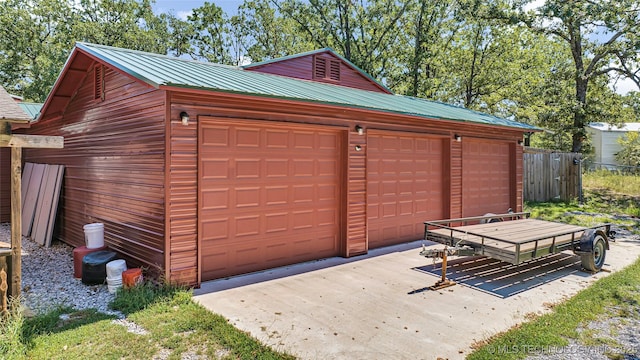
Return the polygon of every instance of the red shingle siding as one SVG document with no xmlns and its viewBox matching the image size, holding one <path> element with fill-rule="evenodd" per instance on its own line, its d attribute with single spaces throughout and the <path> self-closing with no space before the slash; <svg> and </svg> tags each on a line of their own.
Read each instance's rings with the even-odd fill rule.
<svg viewBox="0 0 640 360">
<path fill-rule="evenodd" d="M 63 136 L 65 144 L 62 150 L 43 149 L 25 149 L 25 161 L 65 165 L 65 172 L 60 216 L 61 222 L 57 229 L 57 238 L 73 246 L 84 245 L 83 225 L 92 222 L 101 222 L 105 224 L 105 243 L 112 249 L 123 255 L 134 264 L 160 268 L 164 266 L 164 157 L 165 153 L 164 92 L 155 90 L 104 67 L 105 102 L 94 102 L 94 85 L 93 66 L 69 105 L 63 117 L 36 123 L 26 131 L 31 134 Z"/>
</svg>

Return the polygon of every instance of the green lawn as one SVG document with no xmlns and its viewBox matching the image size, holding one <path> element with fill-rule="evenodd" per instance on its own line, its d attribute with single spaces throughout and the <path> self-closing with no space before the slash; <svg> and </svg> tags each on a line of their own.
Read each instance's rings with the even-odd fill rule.
<svg viewBox="0 0 640 360">
<path fill-rule="evenodd" d="M 127 327 L 113 321 L 113 317 L 93 311 L 75 311 L 71 309 L 59 309 L 48 314 L 31 318 L 24 318 L 20 311 L 13 311 L 11 316 L 0 321 L 0 359 L 150 359 L 161 354 L 166 359 L 181 359 L 183 355 L 198 355 L 213 359 L 293 359 L 294 357 L 264 346 L 247 334 L 237 329 L 221 316 L 214 314 L 192 301 L 190 291 L 171 287 L 158 287 L 148 284 L 131 290 L 126 290 L 119 293 L 112 307 L 125 313 L 127 324 L 133 325 L 137 332 L 129 332 Z"/>
</svg>

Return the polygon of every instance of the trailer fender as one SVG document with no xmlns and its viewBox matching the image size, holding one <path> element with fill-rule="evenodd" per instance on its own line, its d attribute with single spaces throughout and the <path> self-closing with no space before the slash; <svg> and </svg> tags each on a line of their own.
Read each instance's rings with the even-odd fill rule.
<svg viewBox="0 0 640 360">
<path fill-rule="evenodd" d="M 599 272 L 604 264 L 607 250 L 609 249 L 609 246 L 607 234 L 603 231 L 598 229 L 589 229 L 584 231 L 581 237 L 579 245 L 574 248 L 574 253 L 581 256 L 581 262 L 583 269 L 593 273 Z"/>
<path fill-rule="evenodd" d="M 579 243 L 574 246 L 574 253 L 579 254 L 589 254 L 593 252 L 595 241 L 598 235 L 602 237 L 605 242 L 605 246 L 606 250 L 609 250 L 609 244 L 608 237 L 605 232 L 599 229 L 586 229 L 583 233 L 580 239 Z"/>
</svg>

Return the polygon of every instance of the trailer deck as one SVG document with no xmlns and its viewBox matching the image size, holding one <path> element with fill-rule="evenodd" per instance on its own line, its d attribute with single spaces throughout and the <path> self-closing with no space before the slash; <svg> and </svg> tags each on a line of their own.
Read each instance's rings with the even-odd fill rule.
<svg viewBox="0 0 640 360">
<path fill-rule="evenodd" d="M 460 218 L 425 222 L 425 239 L 447 245 L 444 250 L 422 250 L 421 256 L 443 259 L 443 273 L 441 282 L 436 286 L 451 285 L 445 277 L 446 257 L 456 255 L 486 256 L 508 262 L 514 265 L 543 256 L 569 250 L 581 256 L 583 267 L 590 271 L 599 271 L 603 263 L 606 251 L 609 247 L 608 238 L 610 231 L 610 223 L 591 227 L 586 227 L 528 218 L 529 213 L 509 213 L 500 215 L 490 214 L 479 217 Z"/>
<path fill-rule="evenodd" d="M 571 245 L 579 242 L 582 235 L 587 228 L 579 226 L 534 219 L 520 219 L 516 220 L 461 226 L 453 228 L 427 222 L 425 239 L 448 245 L 468 245 L 472 247 L 480 247 L 480 255 L 484 255 L 511 263 L 515 265 L 527 260 L 569 249 Z"/>
</svg>

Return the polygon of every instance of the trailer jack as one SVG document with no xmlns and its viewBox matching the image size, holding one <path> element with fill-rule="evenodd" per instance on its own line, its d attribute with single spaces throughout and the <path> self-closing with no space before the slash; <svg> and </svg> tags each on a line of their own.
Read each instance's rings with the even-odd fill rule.
<svg viewBox="0 0 640 360">
<path fill-rule="evenodd" d="M 437 281 L 433 286 L 427 287 L 431 290 L 438 290 L 456 285 L 455 282 L 446 278 L 447 266 L 447 256 L 471 256 L 476 255 L 475 249 L 468 247 L 457 247 L 449 248 L 445 245 L 444 249 L 426 249 L 423 244 L 423 248 L 419 255 L 429 258 L 433 258 L 435 263 L 435 259 L 441 258 L 442 260 L 441 280 Z"/>
</svg>

